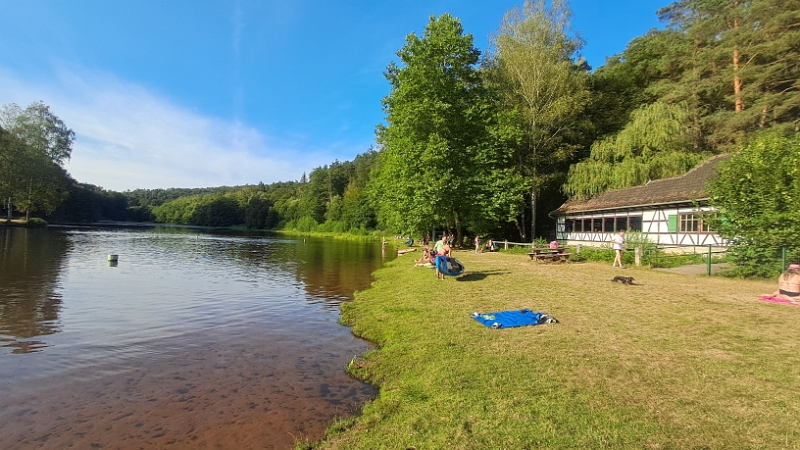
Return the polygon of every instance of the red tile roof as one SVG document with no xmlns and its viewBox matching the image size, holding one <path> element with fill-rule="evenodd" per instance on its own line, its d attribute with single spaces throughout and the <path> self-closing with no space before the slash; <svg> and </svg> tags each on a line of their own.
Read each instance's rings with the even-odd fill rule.
<svg viewBox="0 0 800 450">
<path fill-rule="evenodd" d="M 551 214 L 559 215 L 574 212 L 579 212 L 651 205 L 655 204 L 688 202 L 694 200 L 707 200 L 706 182 L 716 176 L 716 167 L 720 162 L 728 159 L 730 155 L 717 155 L 702 163 L 683 175 L 649 182 L 645 185 L 609 191 L 591 199 L 578 201 L 569 200 Z"/>
</svg>

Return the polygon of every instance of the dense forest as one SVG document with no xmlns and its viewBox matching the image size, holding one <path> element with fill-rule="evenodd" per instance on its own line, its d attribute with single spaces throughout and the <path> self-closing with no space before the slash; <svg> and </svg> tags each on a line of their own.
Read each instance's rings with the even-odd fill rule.
<svg viewBox="0 0 800 450">
<path fill-rule="evenodd" d="M 755 139 L 785 139 L 772 147 L 796 152 L 789 143 L 800 130 L 800 0 L 680 0 L 656 12 L 665 26 L 633 39 L 622 53 L 607 59 L 606 64 L 594 70 L 580 57 L 582 42 L 571 28 L 567 1 L 530 0 L 508 12 L 492 36 L 489 48 L 482 52 L 457 18 L 446 14 L 431 18 L 421 33 L 411 33 L 385 72 L 389 92 L 382 102 L 386 120 L 376 128 L 376 144 L 353 160 L 317 167 L 297 181 L 231 187 L 139 190 L 118 193 L 72 180 L 63 169 L 75 135 L 42 102 L 23 110 L 15 105 L 5 105 L 0 116 L 0 193 L 6 215 L 18 211 L 60 221 L 126 220 L 212 226 L 232 226 L 365 233 L 376 229 L 398 234 L 419 234 L 431 230 L 446 230 L 460 236 L 477 234 L 531 241 L 536 236 L 549 237 L 554 225 L 548 214 L 570 197 L 581 198 L 684 173 L 713 154 L 739 152 Z M 725 184 L 720 183 L 715 198 L 726 199 Z"/>
</svg>

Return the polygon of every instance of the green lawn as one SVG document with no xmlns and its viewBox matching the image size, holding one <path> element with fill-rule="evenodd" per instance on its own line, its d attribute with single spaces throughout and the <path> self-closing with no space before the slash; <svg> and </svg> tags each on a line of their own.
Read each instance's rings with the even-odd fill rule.
<svg viewBox="0 0 800 450">
<path fill-rule="evenodd" d="M 402 257 L 377 272 L 373 288 L 357 294 L 355 301 L 343 306 L 343 322 L 353 326 L 354 333 L 376 343 L 379 347 L 352 365 L 351 372 L 375 383 L 381 389 L 378 398 L 364 407 L 361 417 L 331 426 L 328 439 L 312 448 L 359 449 L 446 449 L 609 448 L 684 449 L 750 448 L 757 449 L 800 448 L 800 344 L 797 336 L 800 308 L 757 302 L 757 295 L 775 290 L 773 282 L 685 276 L 642 269 L 616 270 L 598 263 L 534 264 L 525 255 L 463 252 L 455 254 L 467 266 L 467 276 L 438 282 L 430 269 L 413 268 L 413 255 Z M 469 314 L 523 308 L 552 313 L 561 324 L 494 330 L 476 323 Z M 614 275 L 634 276 L 638 285 L 628 286 L 610 282 Z"/>
</svg>

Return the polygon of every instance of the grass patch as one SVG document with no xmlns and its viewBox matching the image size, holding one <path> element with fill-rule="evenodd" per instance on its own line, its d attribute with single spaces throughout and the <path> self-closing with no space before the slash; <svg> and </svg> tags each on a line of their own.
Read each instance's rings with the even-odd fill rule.
<svg viewBox="0 0 800 450">
<path fill-rule="evenodd" d="M 411 260 L 397 259 L 376 273 L 377 280 L 369 290 L 357 294 L 355 302 L 344 304 L 342 322 L 352 326 L 354 333 L 378 344 L 378 349 L 352 361 L 347 370 L 380 386 L 380 396 L 366 405 L 357 420 L 333 426 L 326 440 L 303 448 L 330 449 L 636 448 L 659 449 L 696 448 L 798 448 L 800 441 L 800 345 L 794 331 L 800 318 L 800 308 L 757 302 L 757 295 L 774 290 L 774 281 L 735 280 L 718 277 L 691 277 L 643 269 L 615 270 L 604 264 L 538 264 L 521 255 L 464 251 L 455 254 L 467 267 L 468 277 L 438 281 L 431 270 L 411 267 Z M 525 308 L 552 313 L 562 323 L 546 326 L 491 330 L 470 319 L 470 313 Z M 638 286 L 626 286 L 609 281 L 618 274 L 635 277 Z"/>
<path fill-rule="evenodd" d="M 354 241 L 368 241 L 372 242 L 381 240 L 384 235 L 378 232 L 372 232 L 368 234 L 364 234 L 347 232 L 337 232 L 333 231 L 329 232 L 321 231 L 312 231 L 306 232 L 295 230 L 283 230 L 274 230 L 274 232 L 280 234 L 288 236 L 304 236 L 339 239 Z M 393 242 L 392 236 L 386 236 L 386 238 L 389 243 Z M 395 243 L 398 244 L 400 240 Z"/>
<path fill-rule="evenodd" d="M 531 253 L 531 245 L 526 246 L 510 245 L 508 249 L 503 249 L 502 243 L 497 246 L 497 252 L 500 252 L 510 254 L 524 254 Z"/>
</svg>

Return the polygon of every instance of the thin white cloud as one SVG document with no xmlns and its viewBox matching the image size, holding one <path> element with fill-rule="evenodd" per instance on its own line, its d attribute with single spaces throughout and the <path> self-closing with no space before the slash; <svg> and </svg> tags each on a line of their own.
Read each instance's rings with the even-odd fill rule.
<svg viewBox="0 0 800 450">
<path fill-rule="evenodd" d="M 0 70 L 0 104 L 16 103 L 23 107 L 38 99 L 43 101 L 77 134 L 71 159 L 65 167 L 77 180 L 116 190 L 144 188 L 194 187 L 249 184 L 299 179 L 303 171 L 331 162 L 334 158 L 327 150 L 263 135 L 260 131 L 239 122 L 204 116 L 174 103 L 143 87 L 106 74 L 77 70 L 59 70 L 53 81 L 28 81 L 10 72 Z"/>
</svg>

